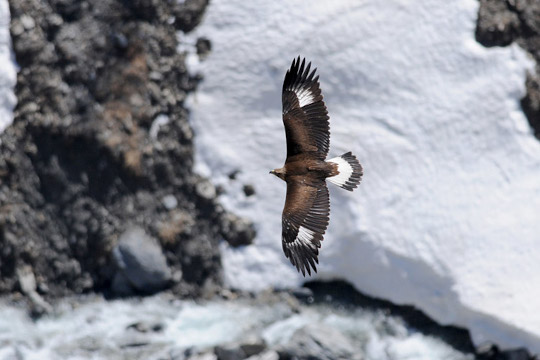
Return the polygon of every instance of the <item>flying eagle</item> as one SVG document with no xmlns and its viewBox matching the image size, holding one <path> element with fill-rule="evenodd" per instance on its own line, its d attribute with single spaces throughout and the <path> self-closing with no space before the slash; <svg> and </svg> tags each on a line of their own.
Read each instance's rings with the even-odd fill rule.
<svg viewBox="0 0 540 360">
<path fill-rule="evenodd" d="M 351 191 L 360 183 L 363 172 L 362 168 L 355 156 L 348 152 L 338 157 L 326 160 L 329 147 L 329 119 L 327 109 L 324 103 L 315 69 L 310 72 L 311 63 L 305 64 L 305 59 L 296 58 L 285 76 L 282 93 L 283 116 L 287 145 L 287 156 L 284 167 L 269 171 L 287 183 L 286 199 L 282 215 L 282 244 L 285 255 L 304 277 L 306 272 L 311 276 L 311 269 L 317 271 L 319 249 L 329 222 L 330 203 L 326 180 L 344 189 Z"/>
</svg>

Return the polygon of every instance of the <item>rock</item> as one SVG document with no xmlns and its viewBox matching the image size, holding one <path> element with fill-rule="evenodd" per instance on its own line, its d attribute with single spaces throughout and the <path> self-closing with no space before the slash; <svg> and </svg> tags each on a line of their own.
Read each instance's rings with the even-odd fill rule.
<svg viewBox="0 0 540 360">
<path fill-rule="evenodd" d="M 242 360 L 246 358 L 260 353 L 266 349 L 266 345 L 263 339 L 257 336 L 249 337 L 246 340 L 223 345 L 219 345 L 214 348 L 214 352 L 217 356 L 219 360 L 235 360 L 239 359 Z"/>
<path fill-rule="evenodd" d="M 477 41 L 486 46 L 506 46 L 515 41 L 523 48 L 540 64 L 540 16 L 540 2 L 536 0 L 480 0 L 476 29 L 475 33 Z M 536 66 L 535 70 L 527 74 L 526 86 L 527 94 L 521 101 L 521 105 L 536 137 L 540 140 L 540 66 Z"/>
<path fill-rule="evenodd" d="M 212 353 L 201 353 L 203 354 L 199 354 L 188 357 L 187 360 L 218 360 L 218 356 Z"/>
<path fill-rule="evenodd" d="M 13 124 L 0 134 L 0 260 L 2 267 L 0 294 L 18 293 L 20 284 L 15 271 L 22 263 L 31 264 L 32 272 L 39 275 L 39 288 L 48 289 L 47 297 L 54 298 L 94 291 L 107 291 L 112 285 L 115 293 L 130 294 L 133 290 L 127 276 L 118 271 L 112 254 L 118 234 L 130 223 L 138 224 L 149 234 L 158 234 L 164 256 L 176 275 L 172 290 L 179 296 L 198 297 L 207 282 L 221 287 L 221 267 L 219 241 L 229 229 L 222 228 L 222 218 L 227 212 L 217 203 L 215 187 L 193 172 L 193 135 L 184 101 L 202 79 L 187 72 L 184 55 L 177 51 L 178 40 L 176 29 L 190 31 L 200 22 L 208 0 L 167 1 L 147 0 L 106 0 L 97 2 L 53 0 L 44 4 L 37 0 L 17 0 L 10 3 L 12 45 L 20 70 L 17 74 L 15 118 Z M 189 213 L 190 221 L 175 228 L 175 211 Z M 201 40 L 199 47 L 202 52 L 209 44 Z M 160 228 L 162 224 L 169 225 L 162 234 Z"/>
<path fill-rule="evenodd" d="M 242 349 L 246 356 L 250 357 L 251 356 L 256 355 L 264 351 L 267 347 L 266 343 L 265 342 L 262 338 L 258 337 L 253 337 L 253 338 L 242 341 L 240 345 L 240 349 Z"/>
<path fill-rule="evenodd" d="M 251 196 L 255 194 L 255 190 L 254 186 L 250 184 L 247 184 L 243 186 L 243 189 L 244 193 L 247 197 Z"/>
<path fill-rule="evenodd" d="M 241 218 L 231 213 L 227 213 L 222 220 L 223 237 L 229 244 L 234 247 L 242 246 L 251 244 L 256 235 L 256 232 L 253 223 L 248 220 L 244 218 Z"/>
<path fill-rule="evenodd" d="M 22 292 L 27 295 L 31 302 L 31 312 L 33 316 L 38 317 L 44 314 L 52 312 L 52 306 L 46 302 L 39 294 L 36 290 L 37 289 L 36 282 L 34 274 L 29 266 L 26 266 L 21 268 L 17 269 L 17 275 L 20 287 Z"/>
<path fill-rule="evenodd" d="M 214 352 L 216 355 L 218 360 L 242 360 L 246 358 L 246 355 L 243 350 L 239 348 L 237 344 L 233 344 L 229 345 L 219 345 L 214 348 Z"/>
<path fill-rule="evenodd" d="M 535 360 L 536 358 L 529 353 L 526 349 L 514 349 L 501 351 L 496 345 L 492 344 L 485 344 L 477 349 L 476 354 L 478 360 Z"/>
<path fill-rule="evenodd" d="M 309 324 L 295 332 L 287 344 L 278 349 L 281 357 L 300 360 L 362 360 L 363 356 L 359 349 L 355 348 L 350 339 L 337 330 L 324 324 Z"/>
<path fill-rule="evenodd" d="M 204 60 L 209 54 L 211 50 L 211 43 L 209 39 L 202 37 L 197 39 L 196 44 L 196 50 L 198 55 L 201 60 Z"/>
<path fill-rule="evenodd" d="M 130 296 L 135 294 L 135 291 L 131 284 L 129 280 L 126 276 L 123 271 L 117 271 L 114 277 L 111 285 L 111 289 L 115 295 L 120 296 Z"/>
<path fill-rule="evenodd" d="M 177 199 L 171 194 L 167 195 L 162 198 L 163 205 L 169 210 L 171 210 L 177 207 L 178 203 Z"/>
<path fill-rule="evenodd" d="M 136 227 L 132 227 L 127 230 L 121 235 L 117 246 L 115 247 L 114 252 L 116 263 L 122 273 L 129 281 L 132 287 L 144 293 L 152 293 L 160 290 L 166 287 L 171 278 L 171 271 L 168 266 L 164 255 L 157 241 L 146 234 L 143 229 Z"/>
<path fill-rule="evenodd" d="M 278 360 L 280 359 L 279 355 L 276 351 L 272 350 L 268 350 L 264 352 L 256 355 L 251 356 L 244 360 Z"/>
<path fill-rule="evenodd" d="M 163 330 L 164 326 L 162 323 L 158 322 L 151 322 L 141 321 L 129 325 L 126 329 L 132 329 L 137 331 L 141 333 L 155 332 L 159 332 Z"/>
</svg>

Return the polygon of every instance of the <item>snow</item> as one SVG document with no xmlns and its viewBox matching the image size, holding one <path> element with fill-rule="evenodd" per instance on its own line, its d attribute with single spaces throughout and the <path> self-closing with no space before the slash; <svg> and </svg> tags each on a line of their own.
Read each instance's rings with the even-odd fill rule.
<svg viewBox="0 0 540 360">
<path fill-rule="evenodd" d="M 13 121 L 13 112 L 16 102 L 16 98 L 14 94 L 14 89 L 16 81 L 16 66 L 13 54 L 11 48 L 11 39 L 9 29 L 10 17 L 8 1 L 6 0 L 0 0 L 0 87 L 0 92 L 2 95 L 0 98 L 0 133 L 4 131 Z"/>
<path fill-rule="evenodd" d="M 524 346 L 540 354 L 540 221 L 540 143 L 533 136 L 518 102 L 524 94 L 525 73 L 533 63 L 518 46 L 486 49 L 473 39 L 478 6 L 477 0 L 365 1 L 271 1 L 218 0 L 211 2 L 202 25 L 192 35 L 178 35 L 188 45 L 201 35 L 212 40 L 212 54 L 202 63 L 192 52 L 187 59 L 192 72 L 200 72 L 206 77 L 196 93 L 189 100 L 195 136 L 197 170 L 225 188 L 221 200 L 227 208 L 254 221 L 258 234 L 254 245 L 236 249 L 221 245 L 226 282 L 233 287 L 252 290 L 296 286 L 304 281 L 281 252 L 281 215 L 286 185 L 268 171 L 281 166 L 285 158 L 285 139 L 281 116 L 281 87 L 284 75 L 294 57 L 304 55 L 319 69 L 321 85 L 331 119 L 331 158 L 352 150 L 364 167 L 363 183 L 352 194 L 331 185 L 331 220 L 321 251 L 318 279 L 345 278 L 363 292 L 401 304 L 414 304 L 439 322 L 467 327 L 477 345 L 490 341 L 505 347 Z M 253 184 L 257 193 L 247 198 L 242 189 L 244 184 Z M 227 175 L 237 169 L 241 171 L 233 181 Z"/>
</svg>

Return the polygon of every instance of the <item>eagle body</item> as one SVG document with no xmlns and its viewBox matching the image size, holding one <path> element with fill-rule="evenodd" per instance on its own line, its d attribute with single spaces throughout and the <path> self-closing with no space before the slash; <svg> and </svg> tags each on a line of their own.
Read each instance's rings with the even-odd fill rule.
<svg viewBox="0 0 540 360">
<path fill-rule="evenodd" d="M 329 177 L 337 175 L 338 173 L 337 165 L 335 164 L 320 160 L 319 159 L 308 154 L 303 155 L 303 154 L 287 160 L 284 167 L 279 169 L 273 170 L 280 174 L 282 173 L 284 177 L 278 176 L 288 183 L 291 182 L 301 180 L 306 184 L 317 183 Z"/>
<path fill-rule="evenodd" d="M 319 86 L 318 78 L 315 74 L 316 70 L 310 71 L 311 63 L 305 64 L 305 59 L 298 58 L 293 61 L 285 76 L 282 93 L 283 119 L 287 143 L 287 158 L 283 167 L 270 172 L 286 182 L 287 190 L 285 204 L 282 215 L 282 244 L 285 255 L 304 277 L 306 272 L 311 276 L 311 269 L 317 271 L 319 249 L 329 222 L 330 205 L 328 189 L 326 185 L 327 180 L 351 192 L 360 182 L 363 172 L 361 165 L 351 151 L 338 157 L 327 160 L 330 138 L 328 115 Z"/>
</svg>

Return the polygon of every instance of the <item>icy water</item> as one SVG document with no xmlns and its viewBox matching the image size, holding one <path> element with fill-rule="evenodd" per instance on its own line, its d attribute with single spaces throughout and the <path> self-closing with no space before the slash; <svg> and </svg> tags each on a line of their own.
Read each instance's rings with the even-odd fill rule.
<svg viewBox="0 0 540 360">
<path fill-rule="evenodd" d="M 400 359 L 451 360 L 473 359 L 472 355 L 462 354 L 440 340 L 408 329 L 399 318 L 390 317 L 379 312 L 361 310 L 347 311 L 326 305 L 292 307 L 285 302 L 262 304 L 252 301 L 214 301 L 202 303 L 175 300 L 168 296 L 161 295 L 142 299 L 106 301 L 97 297 L 86 299 L 82 303 L 66 301 L 56 307 L 54 314 L 33 322 L 24 310 L 4 303 L 0 307 L 0 360 L 23 359 L 27 360 L 74 359 L 171 359 L 189 348 L 203 350 L 219 344 L 224 344 L 256 335 L 263 338 L 270 348 L 285 344 L 295 331 L 308 324 L 322 323 L 340 330 L 362 349 L 366 360 Z M 135 324 L 139 324 L 139 330 L 135 329 Z"/>
</svg>

